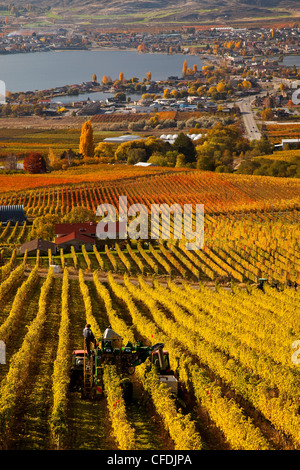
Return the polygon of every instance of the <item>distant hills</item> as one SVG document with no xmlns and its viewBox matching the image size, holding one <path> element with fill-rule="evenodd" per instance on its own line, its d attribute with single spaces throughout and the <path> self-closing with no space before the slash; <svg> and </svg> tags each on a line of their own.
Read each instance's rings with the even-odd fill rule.
<svg viewBox="0 0 300 470">
<path fill-rule="evenodd" d="M 300 18 L 300 0 L 294 0 L 31 0 L 31 4 L 39 8 L 50 9 L 59 21 L 60 18 L 81 22 L 89 20 L 106 23 L 124 23 L 128 24 L 133 23 L 143 24 L 148 23 L 204 23 L 215 22 L 220 24 L 233 22 L 269 19 L 286 19 L 290 21 L 294 18 L 296 23 Z M 28 0 L 14 0 L 13 5 L 25 6 L 28 4 Z"/>
</svg>

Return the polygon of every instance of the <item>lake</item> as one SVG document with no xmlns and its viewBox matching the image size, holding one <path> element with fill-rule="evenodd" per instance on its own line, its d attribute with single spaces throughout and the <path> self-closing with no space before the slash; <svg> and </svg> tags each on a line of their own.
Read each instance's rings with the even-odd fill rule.
<svg viewBox="0 0 300 470">
<path fill-rule="evenodd" d="M 298 55 L 294 55 L 292 56 L 288 56 L 284 57 L 282 64 L 284 64 L 286 66 L 291 66 L 295 65 L 299 67 L 300 65 L 300 56 Z"/>
<path fill-rule="evenodd" d="M 172 55 L 164 54 L 140 54 L 135 51 L 115 51 L 94 50 L 90 51 L 63 51 L 0 55 L 0 79 L 6 83 L 6 89 L 13 92 L 24 91 L 42 90 L 70 84 L 79 84 L 85 81 L 91 81 L 94 72 L 100 82 L 105 74 L 114 80 L 119 78 L 119 73 L 123 72 L 125 79 L 136 77 L 141 80 L 145 77 L 147 72 L 151 71 L 153 80 L 167 79 L 168 76 L 181 76 L 183 63 L 187 58 L 188 67 L 192 68 L 195 63 L 200 71 L 204 62 L 197 56 L 177 54 Z"/>
</svg>

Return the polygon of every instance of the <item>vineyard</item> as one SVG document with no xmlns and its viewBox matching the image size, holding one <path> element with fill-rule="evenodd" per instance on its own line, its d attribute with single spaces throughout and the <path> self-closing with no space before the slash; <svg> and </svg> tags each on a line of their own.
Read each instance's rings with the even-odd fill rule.
<svg viewBox="0 0 300 470">
<path fill-rule="evenodd" d="M 279 123 L 277 124 L 269 124 L 265 126 L 266 128 L 266 132 L 269 140 L 273 143 L 280 143 L 281 139 L 294 139 L 294 138 L 298 139 L 299 137 L 300 127 L 299 123 Z"/>
<path fill-rule="evenodd" d="M 119 196 L 126 196 L 129 204 L 144 204 L 149 208 L 151 204 L 204 204 L 206 213 L 213 214 L 224 214 L 235 212 L 253 212 L 286 210 L 299 207 L 300 186 L 298 180 L 292 178 L 288 179 L 275 177 L 266 178 L 258 176 L 212 173 L 179 168 L 155 167 L 142 168 L 123 165 L 90 165 L 79 168 L 72 168 L 66 172 L 55 172 L 43 175 L 10 175 L 0 176 L 0 204 L 22 204 L 29 217 L 35 217 L 46 214 L 57 214 L 61 216 L 69 212 L 73 207 L 82 206 L 93 210 L 103 203 L 108 203 L 118 207 Z"/>
<path fill-rule="evenodd" d="M 300 150 L 299 149 L 297 150 L 284 150 L 275 152 L 271 155 L 267 155 L 258 157 L 254 157 L 254 159 L 259 159 L 263 158 L 267 159 L 283 161 L 290 162 L 294 162 L 299 158 L 300 154 Z"/>
<path fill-rule="evenodd" d="M 147 120 L 154 116 L 158 116 L 159 119 L 169 119 L 185 121 L 193 117 L 197 118 L 203 116 L 203 112 L 188 112 L 166 111 L 155 113 L 132 113 L 126 114 L 122 113 L 104 114 L 100 114 L 92 116 L 91 120 L 93 124 L 100 123 L 108 123 L 131 122 L 137 122 L 143 120 Z"/>
<path fill-rule="evenodd" d="M 236 289 L 232 292 L 221 288 L 215 291 L 201 284 L 198 290 L 188 284 L 180 286 L 170 280 L 165 286 L 158 281 L 151 285 L 141 277 L 134 283 L 126 274 L 121 285 L 110 273 L 105 284 L 99 280 L 99 273 L 95 270 L 91 279 L 85 280 L 83 272 L 75 281 L 65 268 L 63 278 L 55 276 L 51 270 L 44 276 L 39 275 L 36 267 L 27 275 L 22 264 L 2 282 L 0 296 L 5 301 L 0 335 L 8 344 L 8 365 L 1 368 L 1 388 L 0 407 L 1 441 L 3 448 L 26 449 L 59 448 L 70 449 L 179 449 L 192 450 L 209 448 L 232 449 L 299 449 L 299 372 L 291 361 L 291 344 L 299 335 L 299 318 L 296 314 L 300 295 L 291 291 L 280 292 Z M 82 326 L 88 320 L 99 338 L 108 322 L 127 340 L 142 338 L 147 344 L 162 340 L 173 358 L 179 358 L 178 369 L 185 400 L 184 409 L 177 409 L 165 386 L 161 386 L 153 370 L 147 375 L 143 366 L 137 367 L 134 382 L 139 398 L 126 408 L 122 398 L 118 377 L 112 365 L 105 370 L 106 398 L 96 404 L 80 400 L 80 396 L 70 394 L 68 386 L 68 364 L 72 349 L 81 347 Z M 160 432 L 162 437 L 157 443 L 152 437 Z M 77 437 L 76 426 L 80 426 L 80 441 Z M 90 425 L 94 429 L 92 441 L 89 429 Z"/>
<path fill-rule="evenodd" d="M 138 172 L 127 170 L 106 168 L 97 182 L 97 173 L 87 172 L 85 182 L 81 174 L 78 182 L 31 188 L 1 194 L 1 204 L 23 204 L 29 219 L 22 225 L 9 223 L 0 227 L 0 296 L 2 308 L 0 316 L 0 339 L 6 343 L 6 364 L 0 365 L 0 448 L 27 450 L 57 449 L 82 450 L 300 450 L 300 371 L 297 358 L 297 345 L 300 339 L 299 315 L 300 297 L 299 288 L 288 287 L 288 282 L 300 284 L 299 207 L 300 186 L 297 180 L 199 172 L 190 170 Z M 151 204 L 205 204 L 205 243 L 202 250 L 186 250 L 184 240 L 177 239 L 173 223 L 170 240 L 162 233 L 157 241 L 129 240 L 121 244 L 89 250 L 83 245 L 80 251 L 60 249 L 56 254 L 31 253 L 19 254 L 19 246 L 32 239 L 32 219 L 50 213 L 61 217 L 80 205 L 95 210 L 100 203 L 108 202 L 117 208 L 120 195 L 126 195 L 130 204 L 142 204 L 149 208 Z M 79 392 L 70 390 L 70 373 L 72 350 L 83 348 L 83 326 L 89 322 L 98 341 L 109 323 L 122 338 L 123 344 L 141 341 L 147 346 L 162 342 L 170 355 L 171 367 L 179 377 L 180 395 L 176 400 L 147 361 L 136 367 L 131 379 L 133 383 L 133 400 L 128 403 L 122 393 L 121 377 L 114 365 L 104 367 L 104 395 L 99 401 L 83 400 Z M 257 288 L 257 279 L 261 277 L 277 281 L 279 288 L 266 284 L 263 291 Z M 60 272 L 54 272 L 53 265 L 60 266 Z"/>
</svg>

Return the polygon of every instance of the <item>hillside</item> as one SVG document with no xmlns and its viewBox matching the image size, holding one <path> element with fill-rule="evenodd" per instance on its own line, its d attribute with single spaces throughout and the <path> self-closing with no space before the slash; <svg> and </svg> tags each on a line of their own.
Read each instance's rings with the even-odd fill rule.
<svg viewBox="0 0 300 470">
<path fill-rule="evenodd" d="M 256 19 L 261 20 L 283 18 L 296 19 L 299 15 L 299 2 L 295 0 L 215 0 L 211 1 L 205 0 L 143 0 L 139 1 L 125 0 L 88 0 L 84 1 L 74 0 L 46 0 L 34 0 L 30 3 L 37 8 L 47 10 L 47 16 L 51 15 L 54 20 L 65 20 L 69 22 L 80 23 L 92 19 L 100 24 L 114 24 L 123 23 L 135 25 L 142 23 L 153 23 L 157 24 L 186 22 L 191 23 L 205 23 L 216 22 L 221 24 Z M 25 6 L 24 0 L 17 0 L 14 5 Z"/>
</svg>

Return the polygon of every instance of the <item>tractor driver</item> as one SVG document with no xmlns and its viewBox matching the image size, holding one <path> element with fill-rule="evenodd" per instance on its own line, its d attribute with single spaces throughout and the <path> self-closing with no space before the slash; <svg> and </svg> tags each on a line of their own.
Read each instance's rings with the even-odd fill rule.
<svg viewBox="0 0 300 470">
<path fill-rule="evenodd" d="M 90 354 L 90 347 L 91 343 L 94 343 L 94 346 L 96 341 L 93 333 L 91 330 L 91 325 L 87 323 L 83 331 L 83 334 L 86 346 L 87 354 L 89 358 Z"/>
</svg>

